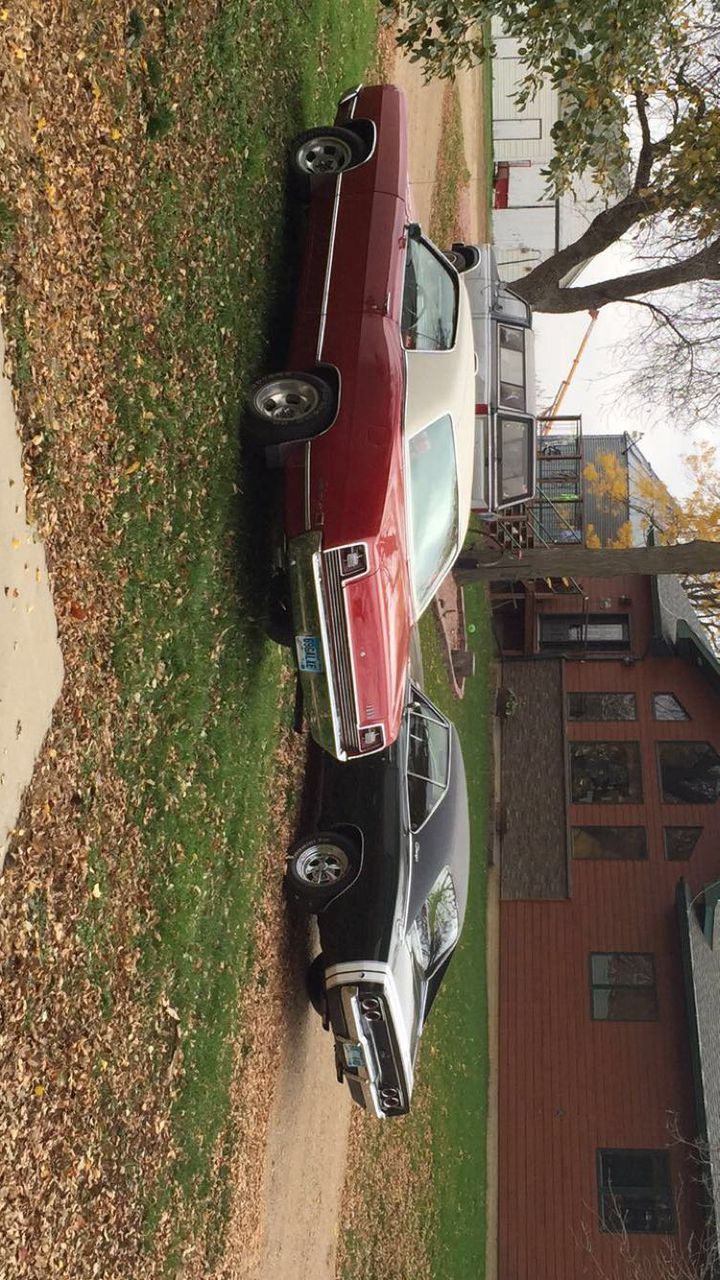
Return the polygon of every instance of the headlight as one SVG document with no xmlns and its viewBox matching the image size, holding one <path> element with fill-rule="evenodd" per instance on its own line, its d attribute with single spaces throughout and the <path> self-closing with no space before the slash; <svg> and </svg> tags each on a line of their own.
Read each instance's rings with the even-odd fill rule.
<svg viewBox="0 0 720 1280">
<path fill-rule="evenodd" d="M 343 578 L 349 578 L 356 577 L 367 572 L 368 565 L 366 548 L 364 544 L 351 544 L 340 549 L 339 556 L 341 573 Z"/>
<path fill-rule="evenodd" d="M 361 752 L 368 752 L 381 749 L 384 745 L 384 734 L 382 726 L 378 725 L 359 729 L 359 746 Z"/>
</svg>

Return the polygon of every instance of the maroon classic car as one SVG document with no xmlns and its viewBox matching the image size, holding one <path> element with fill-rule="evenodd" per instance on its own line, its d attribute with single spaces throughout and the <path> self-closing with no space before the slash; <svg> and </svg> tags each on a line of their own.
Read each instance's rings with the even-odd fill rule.
<svg viewBox="0 0 720 1280">
<path fill-rule="evenodd" d="M 469 517 L 474 437 L 474 351 L 469 301 L 456 271 L 413 223 L 408 197 L 406 109 L 403 94 L 391 85 L 356 89 L 341 98 L 335 124 L 303 133 L 291 146 L 291 166 L 309 198 L 307 233 L 289 353 L 289 371 L 265 377 L 250 389 L 247 399 L 247 429 L 262 445 L 285 445 L 285 524 L 292 617 L 298 666 L 313 737 L 340 760 L 384 749 L 398 737 L 406 693 L 411 629 L 459 552 Z"/>
</svg>

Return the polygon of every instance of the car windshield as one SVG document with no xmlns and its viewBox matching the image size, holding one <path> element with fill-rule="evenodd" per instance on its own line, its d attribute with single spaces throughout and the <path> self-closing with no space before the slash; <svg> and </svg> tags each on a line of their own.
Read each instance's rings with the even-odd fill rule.
<svg viewBox="0 0 720 1280">
<path fill-rule="evenodd" d="M 417 916 L 411 931 L 411 941 L 416 961 L 426 977 L 430 976 L 457 941 L 460 929 L 458 905 L 451 873 L 447 866 L 440 873 Z"/>
<path fill-rule="evenodd" d="M 438 257 L 424 241 L 409 238 L 408 245 L 402 307 L 401 329 L 404 344 L 408 349 L 439 351 L 449 349 L 454 345 L 458 307 L 457 283 L 447 264 Z"/>
<path fill-rule="evenodd" d="M 449 732 L 447 724 L 437 716 L 431 706 L 418 698 L 409 715 L 407 768 L 409 809 L 411 828 L 415 833 L 422 827 L 439 802 L 447 786 L 449 767 Z"/>
<path fill-rule="evenodd" d="M 530 450 L 532 446 L 532 421 L 528 419 L 501 419 L 499 424 L 498 483 L 501 504 L 520 499 L 530 495 Z"/>
<path fill-rule="evenodd" d="M 457 547 L 459 512 L 456 459 L 453 427 L 450 415 L 445 415 L 411 437 L 409 443 L 409 489 L 411 532 L 411 574 L 419 613 L 427 606 Z"/>
</svg>

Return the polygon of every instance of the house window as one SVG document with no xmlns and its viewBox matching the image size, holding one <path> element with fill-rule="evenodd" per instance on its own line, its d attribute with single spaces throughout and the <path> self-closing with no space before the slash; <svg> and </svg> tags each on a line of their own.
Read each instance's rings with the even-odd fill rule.
<svg viewBox="0 0 720 1280">
<path fill-rule="evenodd" d="M 684 721 L 690 718 L 679 700 L 672 693 L 654 693 L 653 698 L 653 714 L 655 719 L 659 721 Z"/>
<path fill-rule="evenodd" d="M 542 649 L 601 652 L 628 651 L 630 647 L 629 619 L 627 614 L 604 614 L 543 614 L 540 618 L 540 645 Z"/>
<path fill-rule="evenodd" d="M 635 826 L 584 826 L 572 828 L 572 850 L 574 858 L 587 859 L 642 860 L 647 857 L 647 844 L 645 827 Z"/>
<path fill-rule="evenodd" d="M 708 742 L 666 741 L 657 744 L 663 801 L 673 804 L 712 804 L 720 800 L 720 756 Z"/>
<path fill-rule="evenodd" d="M 657 1019 L 658 1013 L 653 955 L 644 953 L 592 953 L 590 957 L 590 973 L 592 1016 L 594 1020 L 619 1021 L 641 1021 Z"/>
<path fill-rule="evenodd" d="M 702 831 L 702 827 L 678 826 L 668 826 L 664 828 L 665 855 L 668 860 L 688 860 L 692 854 Z"/>
<path fill-rule="evenodd" d="M 587 804 L 602 803 L 616 804 L 627 803 L 638 803 L 642 801 L 642 782 L 639 744 L 635 742 L 572 742 L 570 747 L 571 795 L 573 803 Z"/>
<path fill-rule="evenodd" d="M 598 1175 L 601 1224 L 604 1231 L 622 1233 L 672 1233 L 675 1228 L 668 1152 L 660 1150 L 616 1150 L 598 1150 Z"/>
<path fill-rule="evenodd" d="M 567 709 L 568 719 L 578 721 L 633 721 L 637 719 L 636 699 L 634 693 L 618 693 L 612 692 L 602 693 L 592 692 L 590 693 L 568 693 L 567 698 Z"/>
</svg>

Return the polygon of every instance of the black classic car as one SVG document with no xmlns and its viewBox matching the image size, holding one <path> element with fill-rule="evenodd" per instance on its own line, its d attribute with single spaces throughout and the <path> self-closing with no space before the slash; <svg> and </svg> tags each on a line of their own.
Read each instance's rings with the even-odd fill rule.
<svg viewBox="0 0 720 1280">
<path fill-rule="evenodd" d="M 399 738 L 387 751 L 346 765 L 322 753 L 319 814 L 315 833 L 300 840 L 287 856 L 286 885 L 289 894 L 317 915 L 322 952 L 312 964 L 309 979 L 312 1001 L 334 1034 L 338 1081 L 346 1080 L 354 1101 L 381 1118 L 408 1112 L 420 1034 L 461 933 L 467 897 L 469 862 L 469 820 L 464 766 L 457 731 L 424 694 L 411 684 Z"/>
</svg>

